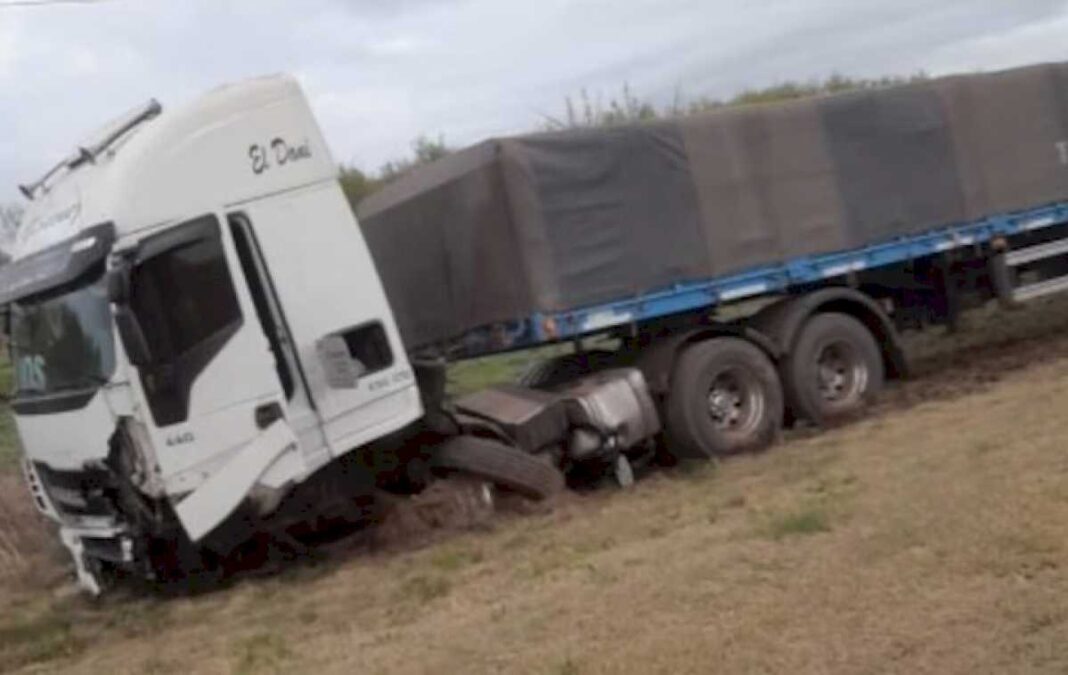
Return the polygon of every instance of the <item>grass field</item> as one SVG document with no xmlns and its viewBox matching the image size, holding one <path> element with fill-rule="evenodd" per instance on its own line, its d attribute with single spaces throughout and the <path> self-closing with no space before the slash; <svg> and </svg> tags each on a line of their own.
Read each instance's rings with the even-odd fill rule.
<svg viewBox="0 0 1068 675">
<path fill-rule="evenodd" d="M 962 333 L 943 340 L 916 338 L 917 378 L 889 390 L 877 413 L 852 425 L 820 434 L 795 432 L 767 453 L 654 474 L 627 492 L 605 489 L 586 495 L 569 494 L 534 515 L 504 515 L 478 531 L 455 533 L 415 550 L 343 548 L 312 562 L 202 596 L 167 600 L 129 592 L 97 602 L 44 589 L 45 582 L 0 584 L 0 670 L 127 673 L 232 672 L 465 672 L 580 673 L 833 672 L 988 673 L 1068 671 L 1068 459 L 1064 441 L 1064 413 L 1068 391 L 1068 305 L 1046 303 L 1026 312 L 973 314 Z M 467 365 L 457 373 L 453 388 L 508 375 L 525 364 L 518 360 Z"/>
<path fill-rule="evenodd" d="M 0 472 L 10 471 L 16 462 L 17 454 L 17 441 L 13 423 L 7 407 L 3 403 L 12 388 L 12 378 L 11 367 L 5 351 L 0 354 Z"/>
</svg>

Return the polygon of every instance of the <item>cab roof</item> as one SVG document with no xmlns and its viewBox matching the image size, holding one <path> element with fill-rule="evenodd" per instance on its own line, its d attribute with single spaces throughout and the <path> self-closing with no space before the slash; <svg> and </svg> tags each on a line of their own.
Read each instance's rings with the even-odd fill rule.
<svg viewBox="0 0 1068 675">
<path fill-rule="evenodd" d="M 141 109 L 143 118 L 106 144 L 102 144 L 138 115 L 127 115 L 105 126 L 90 143 L 84 144 L 40 182 L 26 189 L 32 196 L 12 252 L 15 261 L 76 237 L 84 231 L 105 222 L 113 224 L 117 239 L 272 194 L 336 178 L 338 170 L 298 83 L 289 76 L 270 76 L 218 88 L 190 104 L 157 114 L 144 114 L 151 106 Z"/>
</svg>

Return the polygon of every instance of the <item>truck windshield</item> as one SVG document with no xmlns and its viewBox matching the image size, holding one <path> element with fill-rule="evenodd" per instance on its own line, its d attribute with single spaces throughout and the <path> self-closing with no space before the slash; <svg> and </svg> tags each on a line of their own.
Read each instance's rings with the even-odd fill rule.
<svg viewBox="0 0 1068 675">
<path fill-rule="evenodd" d="M 11 348 L 15 371 L 15 387 L 17 396 L 36 396 L 64 390 L 93 388 L 107 381 L 115 367 L 114 347 L 110 311 L 104 280 L 102 275 L 90 283 L 62 293 L 14 303 L 11 308 Z"/>
</svg>

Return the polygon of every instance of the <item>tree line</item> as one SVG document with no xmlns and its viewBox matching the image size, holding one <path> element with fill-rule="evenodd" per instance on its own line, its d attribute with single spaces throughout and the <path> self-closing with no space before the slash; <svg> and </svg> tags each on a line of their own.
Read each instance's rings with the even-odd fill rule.
<svg viewBox="0 0 1068 675">
<path fill-rule="evenodd" d="M 22 206 L 17 204 L 0 204 L 0 265 L 5 264 L 9 258 L 6 251 L 14 240 L 16 232 L 21 222 L 23 210 Z"/>
<path fill-rule="evenodd" d="M 874 78 L 854 78 L 835 73 L 825 78 L 806 81 L 787 81 L 767 87 L 747 89 L 727 99 L 704 97 L 687 99 L 679 91 L 668 104 L 659 105 L 639 96 L 625 83 L 618 94 L 606 98 L 591 95 L 585 88 L 577 96 L 565 98 L 561 115 L 544 115 L 540 127 L 534 131 L 555 131 L 579 128 L 607 127 L 704 114 L 725 108 L 772 103 L 829 95 L 850 91 L 877 89 L 925 81 L 929 78 L 923 71 L 907 76 L 889 76 Z M 423 135 L 413 141 L 411 155 L 385 163 L 377 172 L 366 172 L 354 166 L 342 166 L 341 183 L 347 197 L 354 208 L 371 193 L 415 168 L 446 156 L 454 149 L 446 144 L 443 135 L 433 138 Z"/>
</svg>

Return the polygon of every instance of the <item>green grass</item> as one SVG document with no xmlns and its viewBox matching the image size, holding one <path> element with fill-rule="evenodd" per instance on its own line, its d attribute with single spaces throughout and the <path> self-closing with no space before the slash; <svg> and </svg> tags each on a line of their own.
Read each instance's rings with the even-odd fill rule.
<svg viewBox="0 0 1068 675">
<path fill-rule="evenodd" d="M 440 571 L 447 572 L 454 572 L 469 566 L 477 564 L 483 561 L 484 557 L 481 551 L 443 547 L 431 560 L 431 564 Z"/>
<path fill-rule="evenodd" d="M 11 391 L 13 387 L 13 374 L 11 365 L 7 355 L 6 349 L 0 353 L 0 399 L 6 397 Z"/>
<path fill-rule="evenodd" d="M 13 420 L 6 406 L 0 406 L 0 473 L 15 470 L 18 464 L 18 443 Z"/>
<path fill-rule="evenodd" d="M 829 522 L 829 518 L 826 512 L 817 508 L 810 508 L 788 513 L 775 515 L 768 521 L 767 532 L 768 536 L 777 541 L 791 536 L 816 534 L 830 531 L 831 527 Z"/>
<path fill-rule="evenodd" d="M 570 345 L 553 345 L 537 349 L 503 354 L 457 362 L 450 366 L 448 376 L 448 390 L 451 395 L 458 396 L 473 392 L 491 385 L 516 381 L 526 368 L 538 361 L 571 351 Z"/>
<path fill-rule="evenodd" d="M 6 398 L 12 389 L 12 369 L 5 350 L 0 356 L 0 472 L 13 471 L 17 467 L 18 451 L 18 445 L 13 420 L 6 402 Z"/>
<path fill-rule="evenodd" d="M 238 641 L 234 648 L 234 672 L 241 673 L 284 672 L 283 664 L 292 657 L 292 653 L 285 640 L 282 636 L 271 633 L 261 633 Z"/>
<path fill-rule="evenodd" d="M 398 598 L 414 600 L 421 605 L 450 594 L 453 585 L 446 579 L 440 576 L 420 574 L 412 577 L 403 584 L 398 594 Z"/>
<path fill-rule="evenodd" d="M 32 619 L 19 621 L 5 621 L 0 624 L 0 671 L 6 671 L 32 664 L 41 664 L 78 655 L 85 649 L 86 644 L 74 634 L 73 625 L 68 618 L 58 613 L 47 612 Z"/>
</svg>

